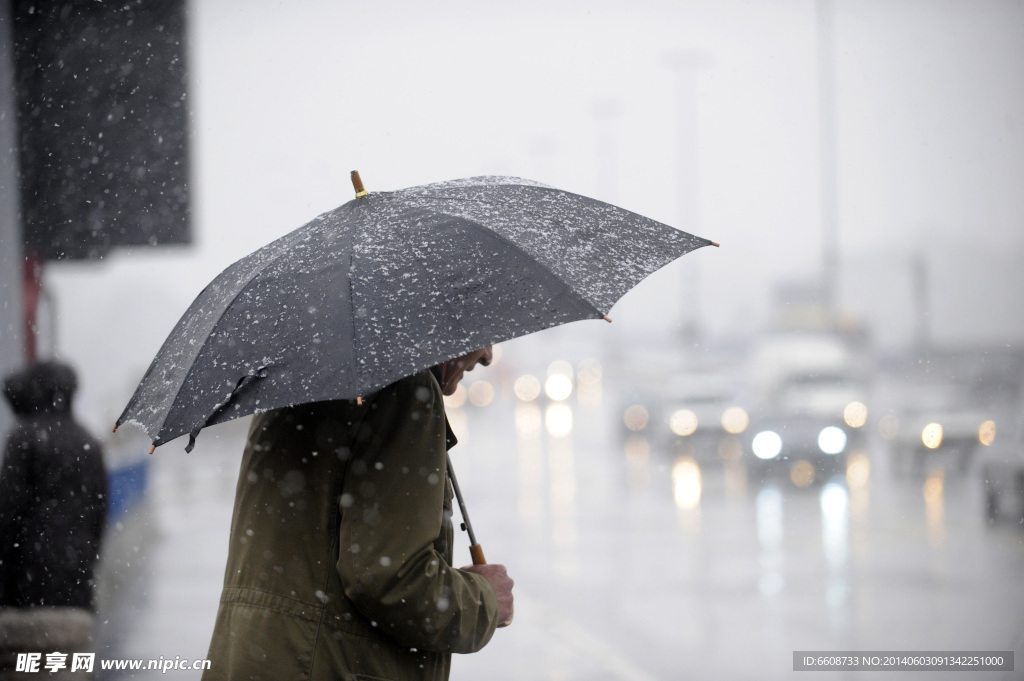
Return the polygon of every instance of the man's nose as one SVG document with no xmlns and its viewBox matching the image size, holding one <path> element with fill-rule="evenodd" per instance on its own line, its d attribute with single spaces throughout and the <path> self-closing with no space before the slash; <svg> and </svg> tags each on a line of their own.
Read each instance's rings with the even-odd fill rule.
<svg viewBox="0 0 1024 681">
<path fill-rule="evenodd" d="M 488 366 L 491 364 L 493 357 L 493 346 L 487 346 L 478 362 L 484 366 Z"/>
</svg>

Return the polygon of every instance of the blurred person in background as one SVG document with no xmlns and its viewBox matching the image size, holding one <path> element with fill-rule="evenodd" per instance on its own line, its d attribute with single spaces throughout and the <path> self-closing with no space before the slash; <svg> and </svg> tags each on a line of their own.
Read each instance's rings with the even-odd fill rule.
<svg viewBox="0 0 1024 681">
<path fill-rule="evenodd" d="M 17 420 L 7 439 L 0 475 L 0 676 L 1 680 L 38 676 L 40 671 L 49 678 L 89 678 L 83 671 L 70 672 L 71 653 L 91 652 L 94 628 L 94 572 L 98 559 L 107 512 L 107 480 L 101 444 L 74 419 L 71 402 L 78 383 L 74 370 L 62 362 L 37 362 L 5 378 L 3 390 Z M 38 674 L 23 676 L 15 670 L 18 653 L 43 653 Z M 66 668 L 53 675 L 44 668 L 47 652 L 68 653 Z"/>
</svg>

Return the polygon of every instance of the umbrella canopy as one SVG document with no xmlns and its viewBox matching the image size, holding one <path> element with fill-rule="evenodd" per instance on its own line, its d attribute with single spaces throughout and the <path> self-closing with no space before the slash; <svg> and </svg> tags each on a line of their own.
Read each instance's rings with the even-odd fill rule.
<svg viewBox="0 0 1024 681">
<path fill-rule="evenodd" d="M 143 428 L 157 446 L 189 432 L 194 438 L 203 427 L 261 411 L 315 401 L 359 398 L 403 377 L 488 345 L 575 320 L 601 319 L 624 294 L 646 276 L 684 254 L 711 242 L 606 203 L 519 178 L 477 177 L 359 196 L 232 264 L 200 293 L 163 344 L 117 423 L 134 422 Z"/>
</svg>

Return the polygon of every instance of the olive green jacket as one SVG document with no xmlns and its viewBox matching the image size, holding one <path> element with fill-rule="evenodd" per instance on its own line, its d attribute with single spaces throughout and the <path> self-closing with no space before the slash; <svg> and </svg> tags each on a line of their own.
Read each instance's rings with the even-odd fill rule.
<svg viewBox="0 0 1024 681">
<path fill-rule="evenodd" d="M 446 470 L 446 422 L 440 388 L 428 370 L 387 387 L 359 406 L 353 401 L 323 402 L 267 412 L 253 419 L 238 482 L 224 587 L 208 657 L 212 665 L 203 680 L 372 679 L 376 680 L 447 679 L 451 653 L 476 652 L 488 642 L 497 625 L 498 607 L 494 591 L 483 577 L 452 568 L 451 489 Z"/>
</svg>

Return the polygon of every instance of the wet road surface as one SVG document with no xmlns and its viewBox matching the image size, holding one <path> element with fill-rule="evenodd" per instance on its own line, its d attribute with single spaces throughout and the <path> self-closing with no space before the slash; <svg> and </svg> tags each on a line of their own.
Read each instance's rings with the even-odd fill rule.
<svg viewBox="0 0 1024 681">
<path fill-rule="evenodd" d="M 485 409 L 468 403 L 450 414 L 461 443 L 451 453 L 477 534 L 490 562 L 505 563 L 516 582 L 517 607 L 514 625 L 499 631 L 483 652 L 453 660 L 453 679 L 635 680 L 692 678 L 777 679 L 793 677 L 793 651 L 1016 651 L 1018 672 L 942 673 L 943 679 L 1024 679 L 1024 527 L 985 523 L 977 473 L 936 466 L 917 475 L 894 475 L 884 442 L 871 436 L 866 451 L 867 469 L 852 482 L 843 476 L 798 488 L 784 478 L 762 481 L 722 462 L 681 463 L 666 451 L 622 441 L 618 415 L 606 399 L 601 405 L 525 403 L 501 390 Z M 240 430 L 206 432 L 192 455 L 170 444 L 154 457 L 149 506 L 112 539 L 107 574 L 120 574 L 119 596 L 109 598 L 99 657 L 205 659 L 222 577 L 235 474 L 241 447 Z M 130 678 L 198 678 L 198 671 L 138 672 Z M 934 672 L 871 672 L 870 679 L 932 678 Z M 854 678 L 859 672 L 806 672 L 799 678 Z M 470 563 L 468 549 L 457 548 L 455 564 Z"/>
</svg>

